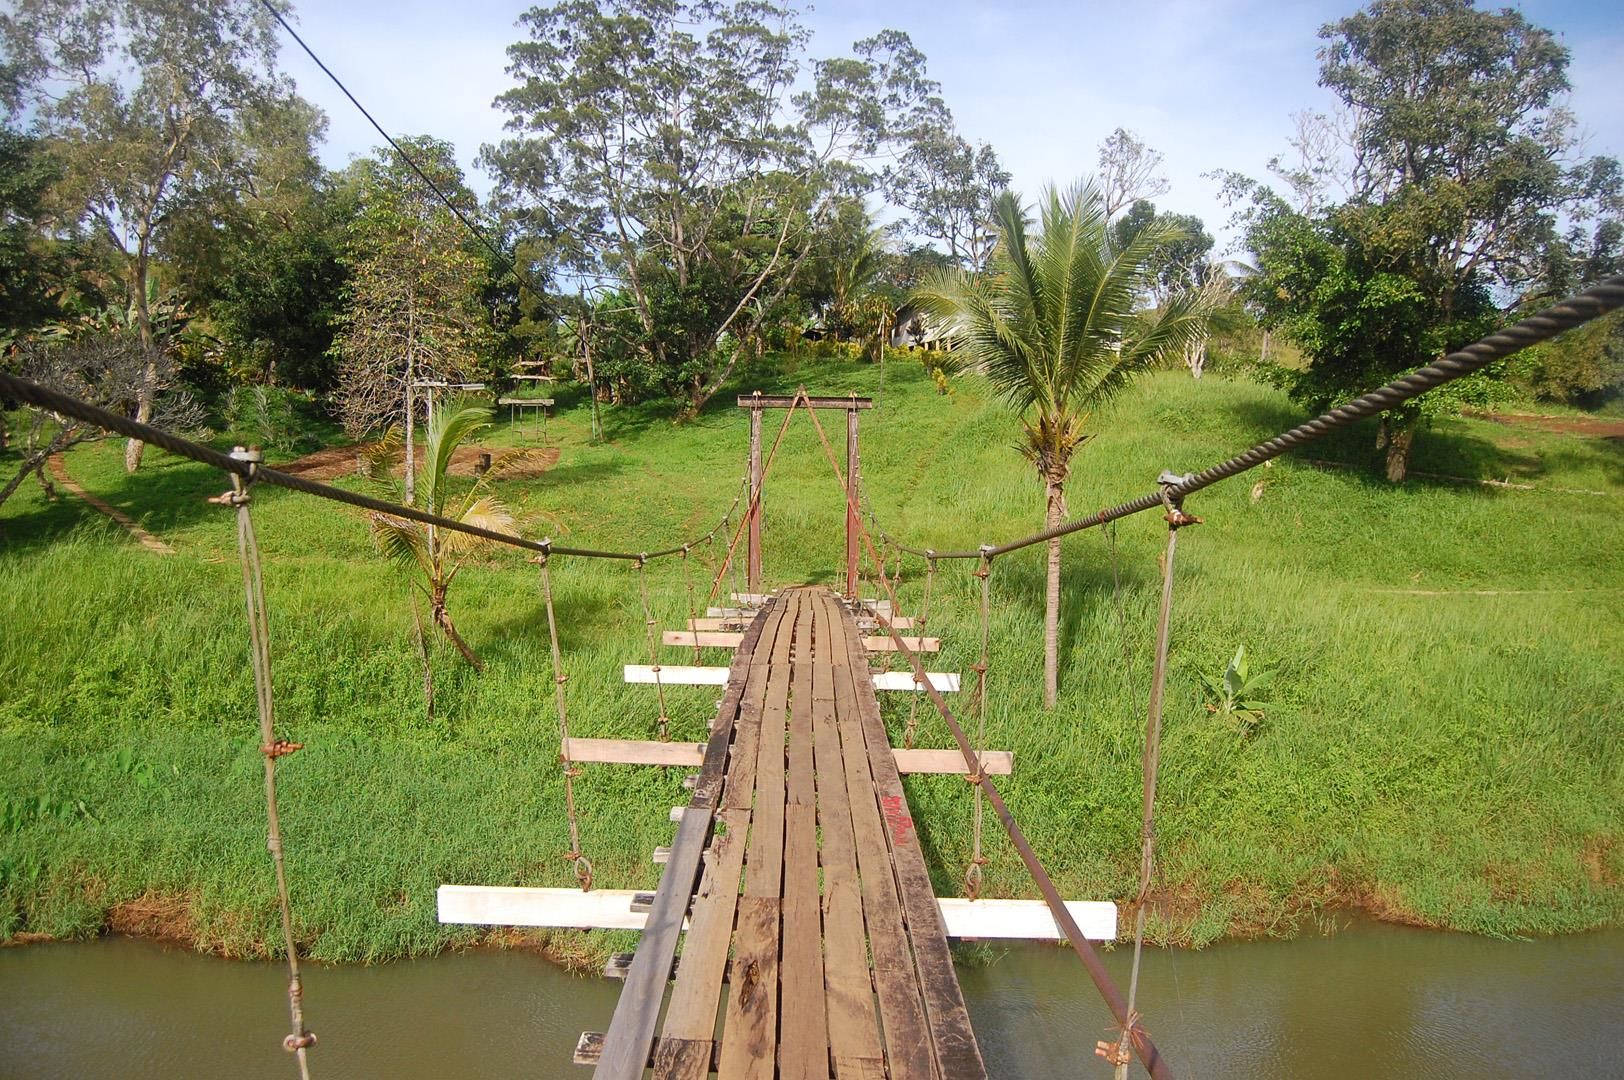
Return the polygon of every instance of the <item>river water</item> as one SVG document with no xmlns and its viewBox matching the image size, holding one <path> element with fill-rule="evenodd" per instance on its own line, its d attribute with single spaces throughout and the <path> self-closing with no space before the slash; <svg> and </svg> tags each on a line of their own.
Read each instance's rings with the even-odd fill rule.
<svg viewBox="0 0 1624 1080">
<path fill-rule="evenodd" d="M 1314 1079 L 1624 1077 L 1624 930 L 1531 942 L 1509 942 L 1358 923 L 1333 937 L 1217 945 L 1198 952 L 1148 951 L 1140 990 L 1145 1021 L 1181 1077 Z M 282 969 L 268 964 L 229 962 L 143 941 L 109 940 L 0 949 L 0 1080 L 176 1080 L 228 1078 L 289 1080 L 295 1068 L 279 1044 L 287 1026 Z M 309 1023 L 320 1037 L 311 1072 L 322 1079 L 450 1080 L 467 1077 L 586 1077 L 568 1061 L 579 1032 L 606 1027 L 620 984 L 572 976 L 531 953 L 484 951 L 364 968 L 309 968 L 305 984 Z M 972 1018 L 993 1078 L 1109 1077 L 1092 1050 L 1110 1022 L 1081 966 L 1067 949 L 1021 944 L 976 955 L 959 969 Z M 1124 985 L 1130 950 L 1117 949 L 1106 960 Z"/>
</svg>

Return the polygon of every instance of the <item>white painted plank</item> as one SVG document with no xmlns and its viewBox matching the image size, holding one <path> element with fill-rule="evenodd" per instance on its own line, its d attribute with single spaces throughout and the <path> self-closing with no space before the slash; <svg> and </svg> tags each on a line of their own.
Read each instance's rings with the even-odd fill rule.
<svg viewBox="0 0 1624 1080">
<path fill-rule="evenodd" d="M 1041 900 L 938 898 L 947 935 L 954 938 L 1057 940 L 1063 938 L 1046 904 Z M 1117 933 L 1117 907 L 1113 902 L 1066 901 L 1066 905 L 1085 937 L 1091 940 L 1113 940 Z"/>
<path fill-rule="evenodd" d="M 706 608 L 706 616 L 711 617 L 727 617 L 749 619 L 753 618 L 758 612 L 754 609 L 731 607 L 713 607 Z"/>
<path fill-rule="evenodd" d="M 438 889 L 438 918 L 440 923 L 595 929 L 642 930 L 648 913 L 631 911 L 632 890 L 595 889 L 588 893 L 574 888 L 499 887 L 443 885 Z M 1061 937 L 1047 906 L 1039 900 L 937 898 L 949 938 L 1057 940 Z M 1112 902 L 1066 901 L 1067 907 L 1090 940 L 1111 940 L 1117 935 L 1117 908 Z"/>
<path fill-rule="evenodd" d="M 731 592 L 729 597 L 742 605 L 758 606 L 763 605 L 771 598 L 771 594 Z"/>
<path fill-rule="evenodd" d="M 640 740 L 600 739 L 572 737 L 570 741 L 571 759 L 578 763 L 604 763 L 696 767 L 702 763 L 705 743 Z M 962 774 L 966 771 L 962 753 L 951 749 L 911 749 L 893 748 L 893 753 L 899 772 L 910 774 Z M 981 757 L 990 775 L 1010 775 L 1013 769 L 1013 753 L 1005 750 L 984 750 Z"/>
<path fill-rule="evenodd" d="M 873 682 L 875 690 L 916 690 L 916 678 L 912 671 L 873 672 Z M 956 673 L 927 672 L 927 677 L 931 686 L 941 692 L 957 692 L 960 688 L 960 676 Z"/>
<path fill-rule="evenodd" d="M 705 666 L 661 665 L 658 677 L 660 683 L 670 685 L 727 685 L 730 668 L 723 666 Z M 624 665 L 623 677 L 626 683 L 653 684 L 657 681 L 655 672 L 652 665 Z"/>
<path fill-rule="evenodd" d="M 584 892 L 578 888 L 500 887 L 441 885 L 437 892 L 438 921 L 442 923 L 593 929 L 642 930 L 648 913 L 631 911 L 631 902 L 636 891 L 599 889 Z"/>
</svg>

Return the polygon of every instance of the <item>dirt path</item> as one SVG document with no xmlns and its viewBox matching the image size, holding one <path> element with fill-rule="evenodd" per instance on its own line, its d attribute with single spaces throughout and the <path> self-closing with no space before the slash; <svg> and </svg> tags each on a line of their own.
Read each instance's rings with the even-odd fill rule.
<svg viewBox="0 0 1624 1080">
<path fill-rule="evenodd" d="M 1614 419 L 1532 414 L 1472 412 L 1467 415 L 1510 427 L 1525 426 L 1560 434 L 1575 434 L 1599 438 L 1624 440 L 1624 419 Z"/>
<path fill-rule="evenodd" d="M 143 528 L 126 514 L 83 489 L 67 472 L 62 455 L 58 454 L 48 459 L 49 468 L 56 483 L 120 525 L 144 547 L 155 554 L 168 555 L 176 554 L 175 549 Z"/>
</svg>

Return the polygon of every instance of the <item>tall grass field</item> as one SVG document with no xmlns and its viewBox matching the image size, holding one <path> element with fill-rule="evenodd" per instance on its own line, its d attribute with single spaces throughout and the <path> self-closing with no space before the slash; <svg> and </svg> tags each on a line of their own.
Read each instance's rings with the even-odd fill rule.
<svg viewBox="0 0 1624 1080">
<path fill-rule="evenodd" d="M 1195 945 L 1233 934 L 1292 935 L 1351 905 L 1402 922 L 1502 936 L 1567 932 L 1624 922 L 1624 441 L 1464 418 L 1437 422 L 1418 437 L 1411 482 L 1381 482 L 1372 428 L 1359 428 L 1193 497 L 1186 508 L 1206 521 L 1180 535 L 1162 764 L 1152 936 Z M 206 502 L 229 485 L 211 470 L 155 451 L 132 477 L 112 440 L 67 455 L 73 477 L 177 549 L 159 556 L 71 494 L 50 502 L 31 481 L 0 512 L 0 937 L 87 936 L 111 928 L 172 935 L 232 955 L 263 955 L 277 937 L 243 596 L 232 511 Z M 254 492 L 253 512 L 265 561 L 279 735 L 306 744 L 278 769 L 297 933 L 318 960 L 377 962 L 474 942 L 482 931 L 435 922 L 438 884 L 570 885 L 557 724 L 538 569 L 519 551 L 491 551 L 463 569 L 450 594 L 451 615 L 489 669 L 477 675 L 443 642 L 434 643 L 435 716 L 426 716 L 407 575 L 374 553 L 362 513 L 274 488 Z M 862 476 L 885 530 L 913 546 L 963 550 L 1041 528 L 1042 487 L 1015 450 L 1016 418 L 971 377 L 944 396 L 907 356 L 876 365 L 776 358 L 683 426 L 658 406 L 605 408 L 606 439 L 590 442 L 588 401 L 563 391 L 547 434 L 561 457 L 540 477 L 495 482 L 531 536 L 587 547 L 651 551 L 706 532 L 735 497 L 744 467 L 748 423 L 733 390 L 873 395 L 879 407 L 862 415 Z M 1008 555 L 992 565 L 988 745 L 1015 752 L 1015 774 L 997 781 L 1040 856 L 1067 897 L 1129 901 L 1137 890 L 1140 770 L 1165 524 L 1151 513 L 1065 541 L 1060 707 L 1042 708 L 1043 548 Z M 1302 419 L 1278 392 L 1249 383 L 1162 373 L 1092 420 L 1068 492 L 1077 515 L 1151 490 L 1159 472 L 1200 469 Z M 658 714 L 654 687 L 622 684 L 621 665 L 649 662 L 635 565 L 556 558 L 553 572 L 573 734 L 651 739 Z M 842 582 L 844 501 L 809 422 L 796 416 L 766 482 L 764 539 L 766 584 Z M 591 764 L 577 783 L 583 844 L 602 887 L 653 887 L 652 849 L 671 840 L 668 808 L 686 801 L 681 769 Z M 905 783 L 940 895 L 961 895 L 972 806 L 960 776 L 918 776 Z M 978 584 L 968 564 L 941 564 L 932 587 L 930 630 L 945 641 L 931 668 L 965 673 L 978 658 Z M 1213 711 L 1203 677 L 1216 680 L 1241 645 L 1253 670 L 1273 673 L 1255 724 Z M 682 562 L 651 563 L 647 583 L 661 628 L 681 628 L 689 610 Z M 668 688 L 674 739 L 702 740 L 719 695 L 714 687 Z M 1036 896 L 1014 852 L 990 819 L 986 894 Z M 917 615 L 926 569 L 912 556 L 902 563 L 901 604 Z M 721 549 L 705 544 L 688 561 L 701 605 Z M 914 702 L 907 693 L 882 695 L 886 718 L 899 742 Z M 919 704 L 919 745 L 952 745 L 927 703 Z M 299 456 L 308 430 L 266 447 L 273 464 Z M 501 418 L 483 446 L 534 445 Z M 693 663 L 691 650 L 663 649 L 665 663 Z M 841 415 L 823 417 L 840 454 Z M 766 415 L 769 443 L 783 414 Z"/>
</svg>

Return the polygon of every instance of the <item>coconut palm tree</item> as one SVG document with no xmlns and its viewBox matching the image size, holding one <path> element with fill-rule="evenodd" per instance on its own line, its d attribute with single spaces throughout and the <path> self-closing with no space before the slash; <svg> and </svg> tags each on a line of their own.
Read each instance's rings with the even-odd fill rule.
<svg viewBox="0 0 1624 1080">
<path fill-rule="evenodd" d="M 494 466 L 458 497 L 452 493 L 447 473 L 456 449 L 465 439 L 491 424 L 491 409 L 456 401 L 437 411 L 428 428 L 420 471 L 409 506 L 486 530 L 517 535 L 513 518 L 503 502 L 488 490 L 489 480 L 501 470 Z M 470 665 L 483 672 L 483 664 L 459 633 L 447 609 L 447 592 L 465 560 L 492 541 L 387 514 L 374 513 L 371 520 L 373 540 L 384 555 L 421 573 L 422 579 L 414 583 L 426 595 L 432 624 L 437 625 Z"/>
<path fill-rule="evenodd" d="M 1156 365 L 1180 358 L 1188 345 L 1202 336 L 1211 302 L 1196 290 L 1175 294 L 1151 312 L 1141 308 L 1155 274 L 1154 253 L 1176 236 L 1167 226 L 1148 226 L 1121 247 L 1113 238 L 1101 192 L 1089 182 L 1063 192 L 1047 187 L 1040 201 L 1040 232 L 1032 236 L 1018 196 L 1006 191 L 993 204 L 999 240 L 989 273 L 973 277 L 954 270 L 930 276 L 913 297 L 941 326 L 953 350 L 949 357 L 956 367 L 980 372 L 1020 416 L 1024 436 L 1018 448 L 1033 464 L 1047 491 L 1046 525 L 1051 528 L 1066 519 L 1065 485 L 1075 451 L 1093 435 L 1085 429 L 1092 412 Z M 1061 541 L 1055 538 L 1048 548 L 1045 641 L 1045 702 L 1051 709 L 1057 701 Z"/>
</svg>

